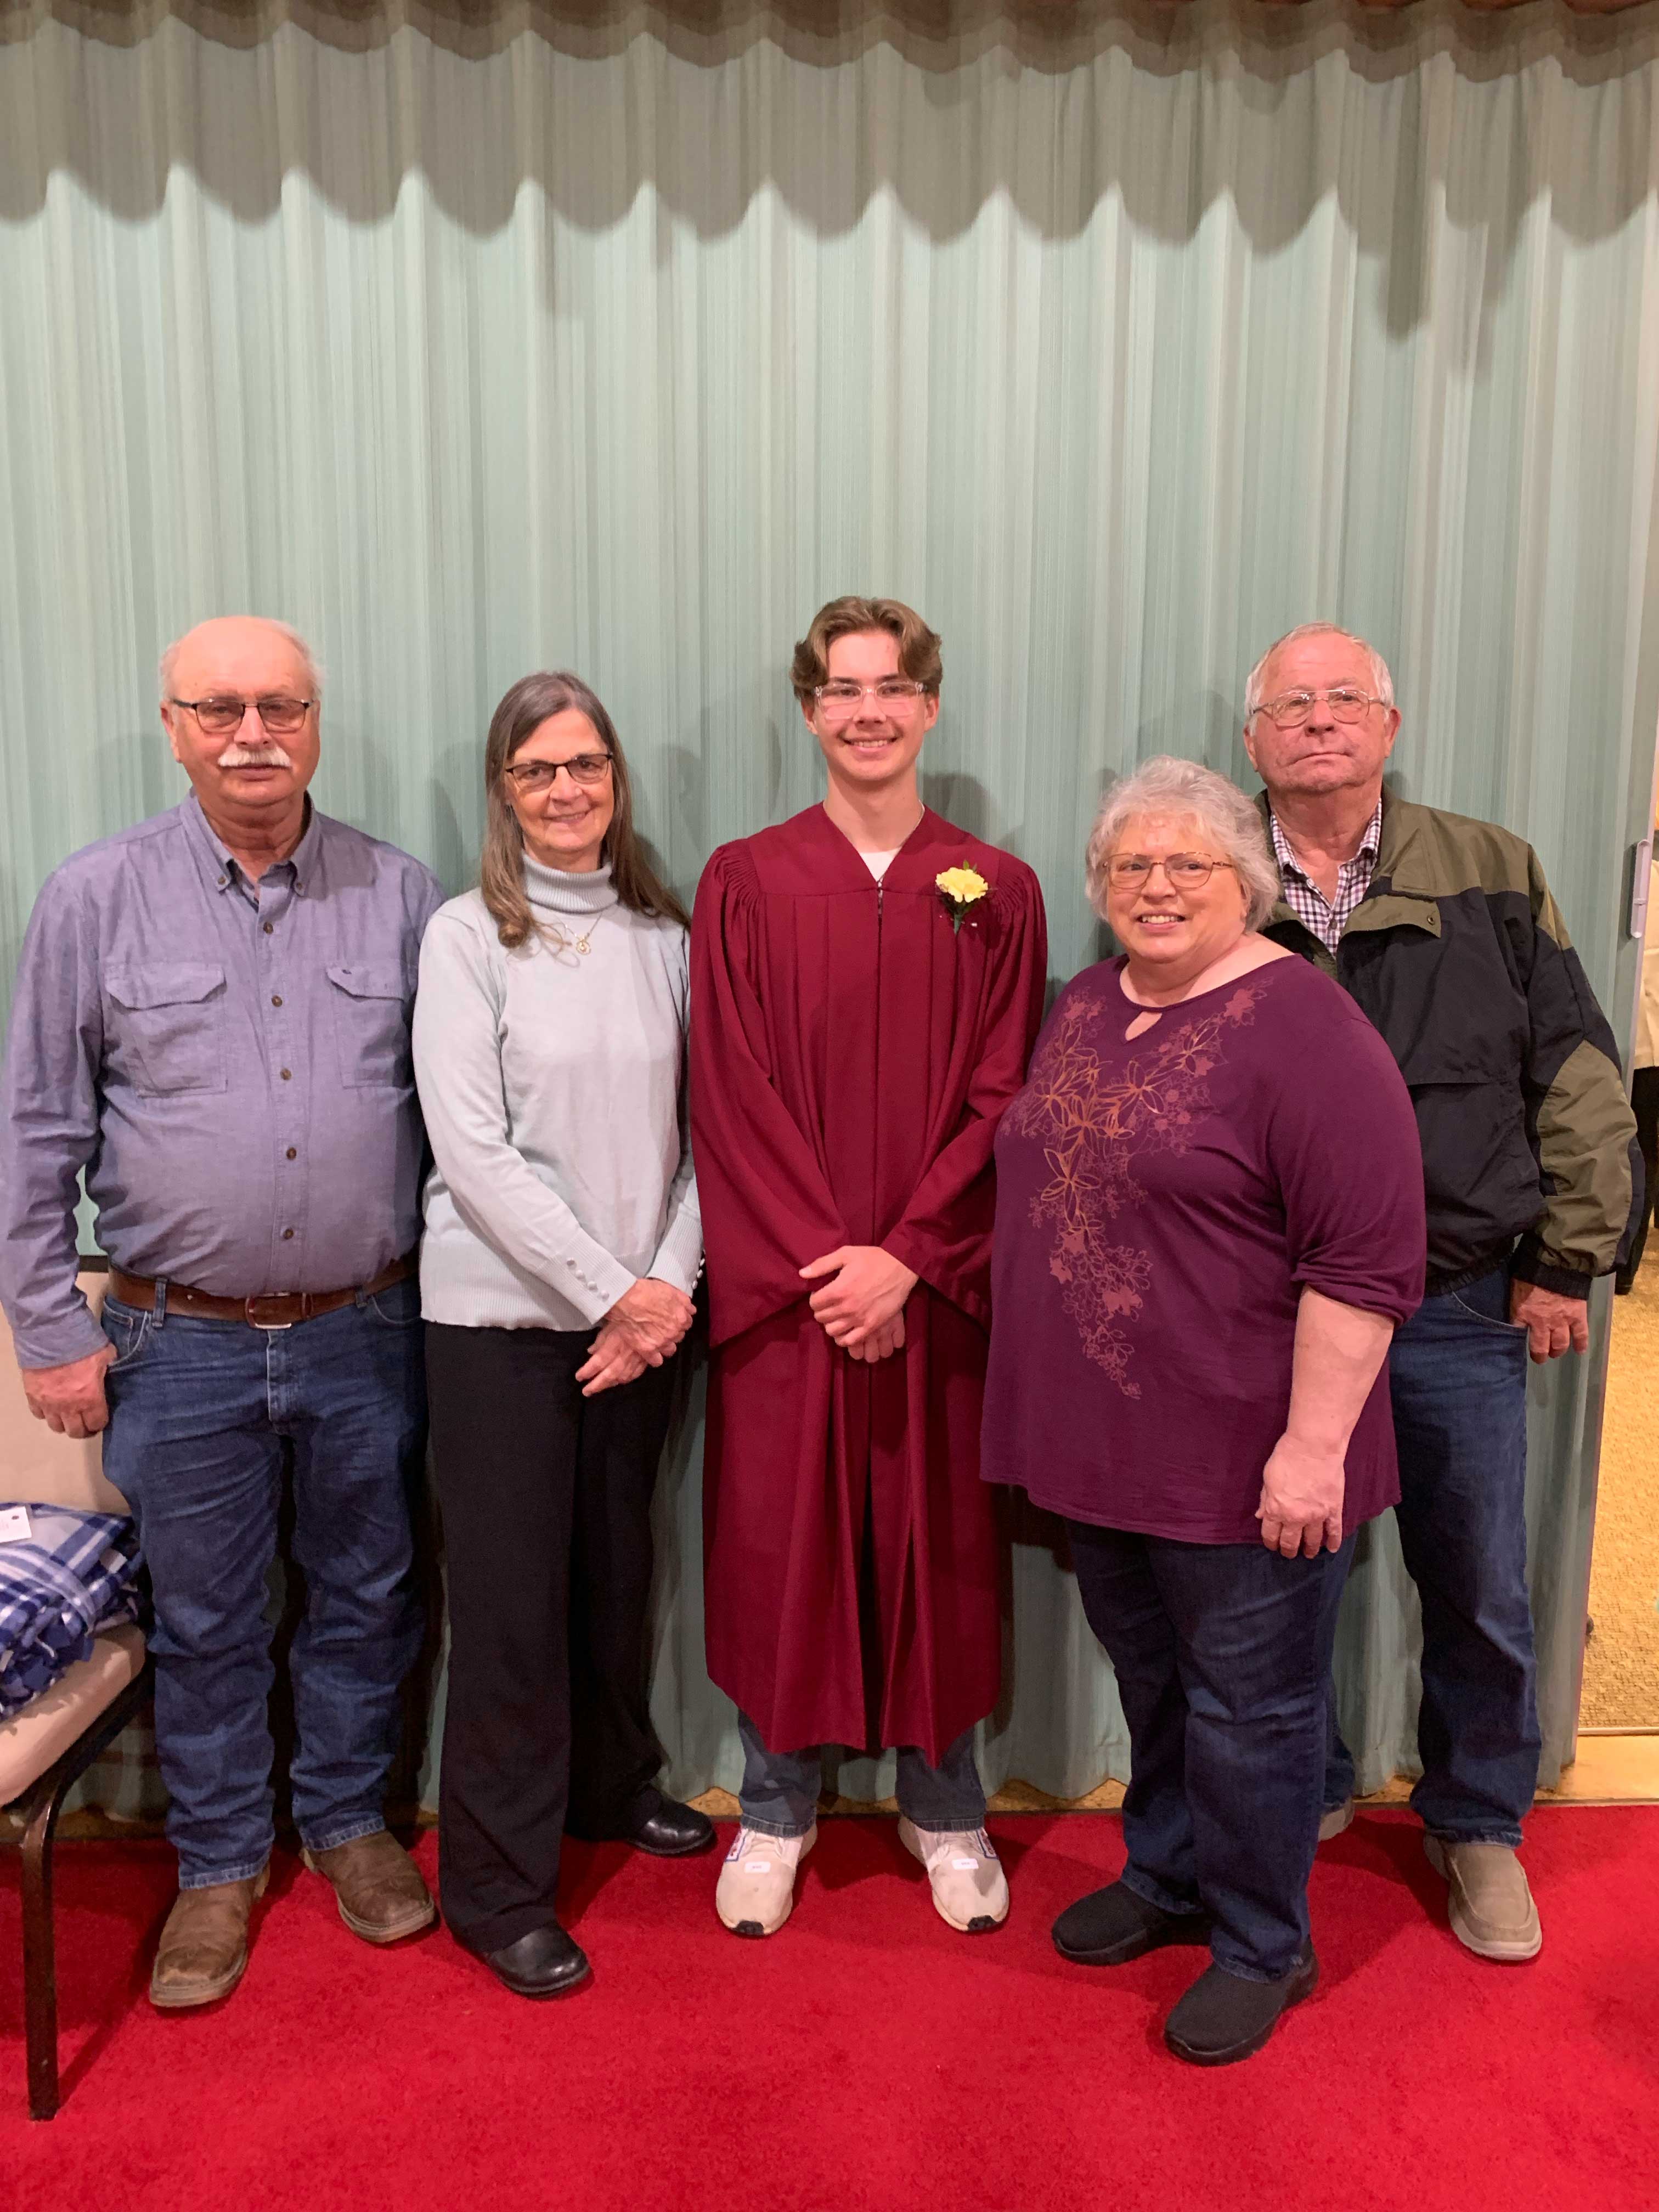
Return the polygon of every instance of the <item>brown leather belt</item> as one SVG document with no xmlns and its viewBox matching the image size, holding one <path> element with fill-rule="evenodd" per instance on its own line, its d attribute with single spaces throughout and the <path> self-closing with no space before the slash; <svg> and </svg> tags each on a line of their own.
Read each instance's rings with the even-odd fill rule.
<svg viewBox="0 0 1659 2212">
<path fill-rule="evenodd" d="M 360 1296 L 372 1297 L 412 1275 L 417 1262 L 411 1254 L 394 1262 L 374 1279 L 360 1287 L 314 1293 L 269 1294 L 240 1299 L 212 1294 L 167 1279 L 166 1285 L 167 1314 L 198 1318 L 242 1322 L 254 1328 L 282 1328 L 334 1311 L 356 1302 Z M 134 1277 L 112 1266 L 109 1272 L 109 1295 L 141 1311 L 154 1311 L 156 1304 L 156 1280 Z"/>
</svg>

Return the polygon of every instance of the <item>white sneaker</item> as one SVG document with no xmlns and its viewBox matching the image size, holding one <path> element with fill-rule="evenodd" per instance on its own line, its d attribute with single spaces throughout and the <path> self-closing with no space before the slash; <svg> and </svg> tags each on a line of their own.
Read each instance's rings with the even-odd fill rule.
<svg viewBox="0 0 1659 2212">
<path fill-rule="evenodd" d="M 816 1823 L 803 1837 L 780 1838 L 740 1826 L 722 1866 L 717 1884 L 716 1911 L 724 1925 L 740 1936 L 761 1937 L 774 1934 L 789 1917 L 793 1907 L 794 1881 L 799 1863 L 816 1842 Z"/>
<path fill-rule="evenodd" d="M 901 1816 L 898 1832 L 904 1845 L 927 1869 L 934 1907 L 947 1923 L 961 1932 L 988 1932 L 1006 1919 L 1010 1905 L 1008 1886 L 998 1856 L 985 1830 L 938 1832 L 921 1828 Z"/>
</svg>

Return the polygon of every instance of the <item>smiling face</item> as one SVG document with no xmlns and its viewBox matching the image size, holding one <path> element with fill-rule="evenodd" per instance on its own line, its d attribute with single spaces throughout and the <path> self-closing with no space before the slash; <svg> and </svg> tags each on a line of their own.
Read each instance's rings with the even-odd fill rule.
<svg viewBox="0 0 1659 2212">
<path fill-rule="evenodd" d="M 1224 861 L 1202 826 L 1193 817 L 1141 816 L 1126 821 L 1107 863 L 1107 920 L 1128 958 L 1131 983 L 1143 977 L 1159 990 L 1183 987 L 1233 948 L 1245 934 L 1249 896 L 1236 870 Z M 1171 885 L 1163 866 L 1158 866 L 1138 884 L 1119 884 L 1113 865 L 1133 857 L 1164 864 L 1176 855 L 1216 862 L 1206 883 L 1179 889 Z"/>
<path fill-rule="evenodd" d="M 586 714 L 574 707 L 556 713 L 538 724 L 513 754 L 504 777 L 504 788 L 531 857 L 546 866 L 566 872 L 592 872 L 600 866 L 604 844 L 615 810 L 614 774 L 607 769 L 592 782 L 579 781 L 568 768 L 541 791 L 526 791 L 512 771 L 536 763 L 549 764 L 593 760 L 608 755 L 605 742 Z"/>
<path fill-rule="evenodd" d="M 203 729 L 198 712 L 173 702 L 204 702 L 266 699 L 306 700 L 313 691 L 310 671 L 295 641 L 272 623 L 250 617 L 227 617 L 203 623 L 181 640 L 173 654 L 161 716 L 175 757 L 185 768 L 210 819 L 247 823 L 297 811 L 317 766 L 319 754 L 319 709 L 313 703 L 297 729 L 272 735 L 254 714 L 246 713 L 238 728 L 216 734 Z"/>
<path fill-rule="evenodd" d="M 1263 708 L 1249 718 L 1243 732 L 1246 747 L 1271 796 L 1282 793 L 1311 799 L 1341 790 L 1370 791 L 1374 798 L 1380 793 L 1384 764 L 1392 750 L 1400 724 L 1397 708 L 1371 704 L 1357 723 L 1338 721 L 1324 697 L 1318 698 L 1303 725 L 1281 729 Z M 1291 641 L 1273 653 L 1262 675 L 1261 697 L 1268 702 L 1300 689 L 1321 693 L 1346 686 L 1370 696 L 1376 691 L 1369 658 L 1354 640 L 1333 631 Z"/>
<path fill-rule="evenodd" d="M 899 702 L 879 702 L 870 689 L 885 678 L 902 678 L 898 639 L 884 629 L 848 634 L 834 639 L 826 653 L 827 679 L 866 687 L 855 709 L 837 714 L 811 696 L 802 702 L 802 713 L 823 752 L 831 778 L 848 790 L 880 790 L 914 774 L 923 739 L 938 717 L 938 696 L 921 693 Z"/>
</svg>

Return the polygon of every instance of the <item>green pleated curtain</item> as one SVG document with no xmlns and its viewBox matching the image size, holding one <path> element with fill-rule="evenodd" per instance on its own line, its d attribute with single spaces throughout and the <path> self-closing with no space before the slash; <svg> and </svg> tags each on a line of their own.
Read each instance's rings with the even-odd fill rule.
<svg viewBox="0 0 1659 2212">
<path fill-rule="evenodd" d="M 295 621 L 326 669 L 320 804 L 469 883 L 481 823 L 481 740 L 495 698 L 526 669 L 568 664 L 596 684 L 631 750 L 645 830 L 687 895 L 710 848 L 811 802 L 819 769 L 783 676 L 791 645 L 824 597 L 857 588 L 912 599 L 945 637 L 944 710 L 924 757 L 930 803 L 1036 865 L 1048 900 L 1056 981 L 1100 954 L 1079 866 L 1089 818 L 1109 778 L 1152 751 L 1187 753 L 1250 781 L 1237 733 L 1244 672 L 1273 635 L 1316 615 L 1359 628 L 1389 657 L 1403 713 L 1397 787 L 1530 836 L 1622 1036 L 1635 973 L 1623 925 L 1629 848 L 1643 830 L 1659 699 L 1659 155 L 1654 7 L 1594 21 L 1541 3 L 1489 18 L 1432 0 L 1388 16 L 1335 6 L 1195 6 L 817 14 L 385 10 L 0 13 L 0 974 L 9 979 L 34 890 L 64 854 L 181 795 L 152 707 L 159 650 L 203 615 L 246 609 Z M 986 1773 L 1073 1795 L 1127 1767 L 1121 1711 L 1048 1525 L 1016 1521 L 1006 1700 L 985 1731 Z M 1607 1321 L 1598 1296 L 1595 1353 L 1532 1381 L 1530 1521 L 1548 1783 L 1572 1749 Z M 678 1790 L 736 1783 L 733 1715 L 702 1668 L 698 1529 L 700 1377 L 662 1481 L 653 1700 Z M 1413 1764 L 1415 1610 L 1389 1520 L 1364 1538 L 1342 1625 L 1340 1682 L 1365 1787 Z M 842 1789 L 872 1796 L 889 1774 L 849 1759 Z M 111 1800 L 131 1810 L 154 1785 L 129 1775 Z"/>
</svg>

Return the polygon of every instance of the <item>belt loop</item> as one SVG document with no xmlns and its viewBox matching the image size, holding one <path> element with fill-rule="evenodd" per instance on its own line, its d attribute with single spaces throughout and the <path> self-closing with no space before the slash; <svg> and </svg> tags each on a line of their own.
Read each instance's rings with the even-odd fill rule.
<svg viewBox="0 0 1659 2212">
<path fill-rule="evenodd" d="M 163 1327 L 166 1320 L 167 1306 L 167 1279 L 159 1276 L 155 1282 L 153 1313 L 153 1324 L 157 1330 Z"/>
</svg>

